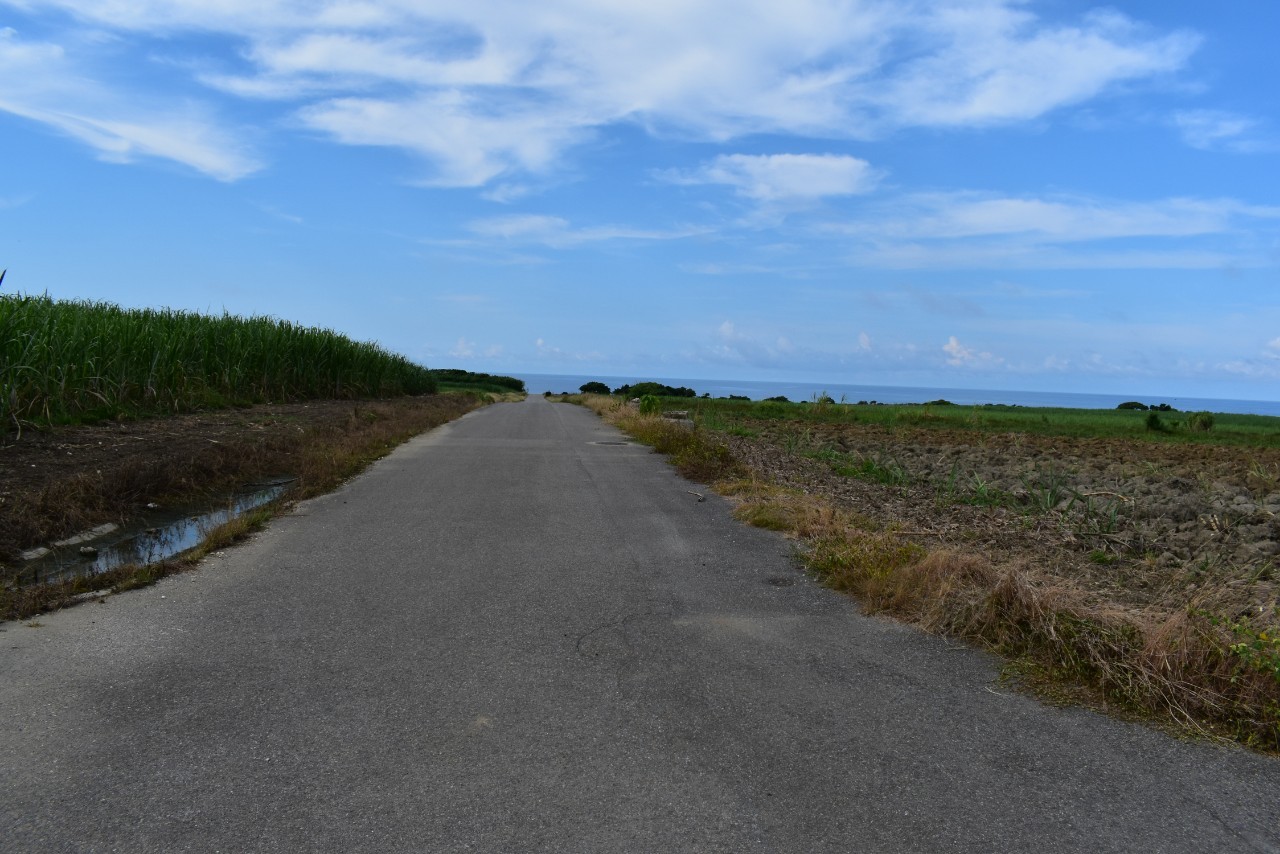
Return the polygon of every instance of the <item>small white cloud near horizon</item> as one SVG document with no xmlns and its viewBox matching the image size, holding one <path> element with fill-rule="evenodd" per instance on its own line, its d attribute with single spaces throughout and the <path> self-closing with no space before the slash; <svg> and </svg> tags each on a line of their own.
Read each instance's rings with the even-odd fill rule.
<svg viewBox="0 0 1280 854">
<path fill-rule="evenodd" d="M 456 344 L 448 353 L 449 356 L 457 358 L 469 358 L 475 355 L 475 346 L 474 342 L 469 342 L 463 337 L 460 336 Z"/>
<path fill-rule="evenodd" d="M 956 336 L 950 336 L 948 342 L 941 348 L 947 355 L 946 364 L 958 367 L 995 367 L 1004 364 L 1004 359 L 989 352 L 977 351 L 960 343 Z"/>
</svg>

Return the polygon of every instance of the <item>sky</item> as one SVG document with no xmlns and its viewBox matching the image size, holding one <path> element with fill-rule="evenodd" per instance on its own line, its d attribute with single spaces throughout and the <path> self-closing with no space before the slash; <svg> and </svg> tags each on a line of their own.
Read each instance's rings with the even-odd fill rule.
<svg viewBox="0 0 1280 854">
<path fill-rule="evenodd" d="M 805 381 L 1280 400 L 1280 58 L 1280 4 L 978 0 L 537 0 L 0 0 L 0 268 L 8 268 L 2 291 L 206 312 L 272 316 L 377 342 L 426 365 L 494 372 Z"/>
</svg>

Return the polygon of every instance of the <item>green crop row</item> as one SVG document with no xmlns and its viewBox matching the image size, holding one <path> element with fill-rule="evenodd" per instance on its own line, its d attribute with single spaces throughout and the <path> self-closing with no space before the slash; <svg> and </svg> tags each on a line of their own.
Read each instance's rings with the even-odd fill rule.
<svg viewBox="0 0 1280 854">
<path fill-rule="evenodd" d="M 167 309 L 127 309 L 105 302 L 59 301 L 43 296 L 0 295 L 0 430 L 28 423 L 40 424 L 110 417 L 120 413 L 180 412 L 202 407 L 269 401 L 356 397 L 384 397 L 435 392 L 437 385 L 426 369 L 373 343 L 356 342 L 336 332 L 306 327 L 265 317 L 214 316 Z"/>
</svg>

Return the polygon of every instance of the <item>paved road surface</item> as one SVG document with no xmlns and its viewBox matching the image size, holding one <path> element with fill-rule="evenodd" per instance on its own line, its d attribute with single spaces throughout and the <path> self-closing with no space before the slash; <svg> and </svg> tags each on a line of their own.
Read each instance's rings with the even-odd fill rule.
<svg viewBox="0 0 1280 854">
<path fill-rule="evenodd" d="M 1169 737 L 1079 710 L 1051 709 L 993 686 L 993 660 L 884 620 L 862 617 L 852 603 L 805 580 L 781 537 L 735 524 L 721 499 L 698 502 L 661 458 L 622 439 L 585 410 L 535 399 L 481 410 L 410 443 L 335 494 L 307 503 L 248 544 L 157 586 L 42 618 L 43 627 L 0 624 L 0 843 L 2 851 L 405 851 L 947 851 L 1280 851 L 1280 761 Z"/>
</svg>

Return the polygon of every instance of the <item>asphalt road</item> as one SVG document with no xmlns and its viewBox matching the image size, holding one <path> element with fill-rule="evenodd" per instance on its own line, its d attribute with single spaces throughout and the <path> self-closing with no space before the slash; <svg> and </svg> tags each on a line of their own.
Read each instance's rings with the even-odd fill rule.
<svg viewBox="0 0 1280 854">
<path fill-rule="evenodd" d="M 997 687 L 993 659 L 885 620 L 861 616 L 853 602 L 806 581 L 781 537 L 737 524 L 720 498 L 699 502 L 663 459 L 623 440 L 586 410 L 536 399 L 481 410 L 411 442 L 336 493 L 304 504 L 248 543 L 156 586 L 43 617 L 41 627 L 0 623 L 0 851 L 354 851 L 1211 852 L 1280 851 L 1280 761 L 1236 749 L 1188 743 L 1078 709 L 1052 709 Z"/>
</svg>

